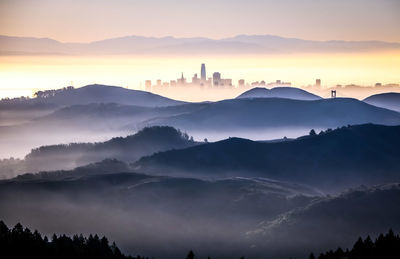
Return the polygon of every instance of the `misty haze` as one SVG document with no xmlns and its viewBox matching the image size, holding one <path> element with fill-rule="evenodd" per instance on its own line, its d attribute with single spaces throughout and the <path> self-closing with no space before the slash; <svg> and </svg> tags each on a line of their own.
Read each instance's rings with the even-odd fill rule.
<svg viewBox="0 0 400 259">
<path fill-rule="evenodd" d="M 133 1 L 22 0 L 0 2 L 0 258 L 154 259 L 389 259 L 400 258 L 400 33 L 400 4 L 390 0 L 313 1 L 309 0 L 255 1 Z"/>
</svg>

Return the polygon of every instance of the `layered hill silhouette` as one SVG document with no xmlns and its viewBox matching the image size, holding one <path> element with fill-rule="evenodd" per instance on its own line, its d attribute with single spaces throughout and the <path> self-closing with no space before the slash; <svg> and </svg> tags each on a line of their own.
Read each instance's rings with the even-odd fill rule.
<svg viewBox="0 0 400 259">
<path fill-rule="evenodd" d="M 387 50 L 396 50 L 400 49 L 400 43 L 394 43 L 375 41 L 314 41 L 291 38 L 287 38 L 271 35 L 239 35 L 234 37 L 217 40 L 213 39 L 197 37 L 198 38 L 179 38 L 169 37 L 157 38 L 151 37 L 131 36 L 109 39 L 88 43 L 64 43 L 54 40 L 46 38 L 15 37 L 7 36 L 0 36 L 0 53 L 10 55 L 55 54 L 136 54 L 142 55 L 147 54 L 169 55 L 174 54 L 180 55 L 185 54 L 193 55 L 194 52 L 201 54 L 244 54 L 291 53 L 305 52 L 309 53 L 332 52 L 353 52 Z"/>
<path fill-rule="evenodd" d="M 318 251 L 340 247 L 345 248 L 351 248 L 354 241 L 360 236 L 371 236 L 371 238 L 377 237 L 381 233 L 392 229 L 397 232 L 400 228 L 400 222 L 397 220 L 400 216 L 400 209 L 397 205 L 400 201 L 400 184 L 394 183 L 369 187 L 360 187 L 345 192 L 337 196 L 315 200 L 306 206 L 298 208 L 283 214 L 271 221 L 267 220 L 260 225 L 258 229 L 248 232 L 249 238 L 254 238 L 259 241 L 262 235 L 264 244 L 272 242 L 278 247 L 285 246 L 288 242 L 296 245 L 300 251 L 306 247 L 313 249 L 318 255 Z M 305 250 L 302 258 L 306 258 L 307 253 Z"/>
<path fill-rule="evenodd" d="M 19 98 L 9 99 L 8 98 L 0 100 L 0 126 L 6 126 L 26 123 L 50 114 L 61 108 L 80 105 L 107 104 L 137 106 L 137 109 L 142 108 L 142 113 L 145 108 L 160 107 L 165 107 L 184 104 L 185 102 L 178 101 L 147 92 L 143 91 L 126 89 L 121 87 L 102 85 L 89 85 L 79 88 L 67 87 L 60 89 L 39 91 L 35 93 L 35 98 L 27 98 L 23 97 Z M 77 111 L 76 116 L 80 115 L 80 112 L 85 112 L 84 108 L 83 111 Z"/>
<path fill-rule="evenodd" d="M 180 254 L 186 253 L 188 247 L 205 247 L 209 253 L 217 255 L 236 254 L 250 247 L 244 234 L 261 220 L 274 218 L 282 213 L 300 206 L 304 206 L 317 197 L 320 197 L 320 193 L 311 188 L 297 184 L 281 182 L 258 178 L 229 178 L 216 181 L 206 181 L 198 179 L 143 175 L 132 172 L 126 164 L 113 160 L 107 160 L 100 163 L 78 168 L 71 171 L 59 171 L 21 176 L 15 179 L 0 181 L 0 218 L 12 223 L 16 218 L 47 233 L 63 233 L 67 230 L 73 233 L 87 233 L 94 229 L 116 241 L 125 252 L 132 254 L 150 254 L 160 258 L 161 254 L 168 258 L 175 258 Z"/>
<path fill-rule="evenodd" d="M 322 99 L 322 98 L 299 88 L 291 87 L 277 87 L 269 89 L 268 88 L 260 87 L 256 87 L 245 92 L 238 96 L 237 99 L 246 98 L 284 98 L 300 100 L 318 100 Z"/>
<path fill-rule="evenodd" d="M 66 106 L 87 104 L 94 103 L 116 103 L 126 105 L 133 105 L 147 107 L 156 107 L 183 104 L 184 102 L 177 101 L 164 97 L 144 91 L 127 89 L 120 87 L 95 84 L 77 88 L 58 90 L 39 91 L 37 98 L 30 100 L 32 102 L 38 102 L 55 104 L 61 106 Z"/>
<path fill-rule="evenodd" d="M 14 176 L 26 172 L 33 172 L 59 170 L 65 170 L 108 159 L 116 159 L 127 162 L 134 162 L 143 156 L 150 155 L 156 152 L 189 147 L 199 144 L 189 139 L 188 135 L 170 127 L 165 126 L 163 127 L 157 127 L 145 128 L 141 130 L 136 134 L 125 137 L 112 138 L 112 139 L 104 142 L 92 143 L 75 143 L 45 146 L 33 149 L 30 153 L 26 155 L 24 160 L 13 160 L 13 166 L 9 160 L 0 161 L 0 167 L 2 171 L 1 176 Z"/>
<path fill-rule="evenodd" d="M 336 191 L 353 184 L 400 181 L 398 157 L 400 126 L 387 126 L 367 124 L 355 126 L 344 127 L 334 130 L 328 130 L 317 135 L 304 136 L 294 140 L 271 143 L 250 141 L 246 139 L 232 138 L 218 142 L 201 145 L 185 149 L 162 152 L 141 159 L 135 163 L 136 169 L 147 173 L 156 174 L 164 173 L 187 175 L 199 177 L 214 177 L 230 175 L 237 176 L 260 176 L 275 179 L 310 184 L 327 190 Z"/>
<path fill-rule="evenodd" d="M 313 101 L 307 101 L 276 98 L 259 98 L 251 99 L 246 98 L 240 99 L 226 100 L 209 104 L 202 109 L 190 113 L 148 121 L 151 125 L 168 125 L 188 131 L 211 131 L 218 132 L 226 130 L 231 131 L 249 130 L 273 128 L 286 127 L 321 128 L 338 127 L 350 124 L 356 124 L 371 123 L 387 125 L 400 125 L 400 114 L 389 110 L 376 107 L 354 99 L 344 98 L 325 99 Z"/>
<path fill-rule="evenodd" d="M 363 100 L 367 103 L 376 106 L 400 112 L 400 93 L 396 93 L 392 92 L 390 93 L 386 93 L 373 95 Z"/>
</svg>

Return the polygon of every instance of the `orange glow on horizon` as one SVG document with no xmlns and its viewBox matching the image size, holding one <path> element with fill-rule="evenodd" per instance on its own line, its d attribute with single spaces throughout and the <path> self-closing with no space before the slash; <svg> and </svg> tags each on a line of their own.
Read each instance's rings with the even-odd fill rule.
<svg viewBox="0 0 400 259">
<path fill-rule="evenodd" d="M 201 57 L 197 56 L 163 57 L 129 56 L 68 56 L 0 56 L 0 98 L 32 95 L 34 90 L 43 89 L 55 89 L 64 87 L 73 83 L 75 88 L 94 83 L 127 87 L 134 89 L 144 89 L 144 82 L 148 79 L 154 82 L 158 79 L 167 82 L 174 80 L 183 72 L 189 82 L 194 73 L 200 74 L 200 64 L 205 62 L 207 69 L 207 76 L 211 78 L 212 72 L 221 72 L 223 78 L 232 78 L 235 86 L 239 79 L 244 79 L 249 83 L 263 80 L 268 83 L 278 79 L 289 82 L 298 87 L 314 84 L 316 78 L 321 78 L 323 87 L 348 84 L 373 85 L 377 82 L 384 83 L 399 83 L 400 63 L 400 52 L 378 52 L 380 53 L 304 54 L 283 54 L 255 56 L 250 55 Z M 184 99 L 190 101 L 190 90 L 184 94 L 172 93 L 167 96 L 179 99 Z M 230 98 L 229 91 L 228 94 L 223 94 L 216 99 Z"/>
</svg>

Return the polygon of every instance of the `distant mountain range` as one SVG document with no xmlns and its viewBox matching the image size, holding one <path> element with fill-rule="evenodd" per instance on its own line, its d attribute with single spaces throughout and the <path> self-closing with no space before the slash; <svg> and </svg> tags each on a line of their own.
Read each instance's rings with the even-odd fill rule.
<svg viewBox="0 0 400 259">
<path fill-rule="evenodd" d="M 352 126 L 324 132 L 317 135 L 304 136 L 294 140 L 270 143 L 266 142 L 256 142 L 245 139 L 233 138 L 214 143 L 205 144 L 180 150 L 174 150 L 158 153 L 148 157 L 144 157 L 134 164 L 136 169 L 142 172 L 154 174 L 188 175 L 194 177 L 204 177 L 209 178 L 229 176 L 259 176 L 286 181 L 308 184 L 335 191 L 357 184 L 383 183 L 387 182 L 400 181 L 398 157 L 400 155 L 398 147 L 400 143 L 400 126 L 386 126 L 367 124 L 366 125 Z"/>
<path fill-rule="evenodd" d="M 131 36 L 101 40 L 89 43 L 63 43 L 47 38 L 13 37 L 4 35 L 0 37 L 0 53 L 10 55 L 66 54 L 119 54 L 160 55 L 180 54 L 184 55 L 213 54 L 254 54 L 310 52 L 360 52 L 382 50 L 400 50 L 400 43 L 393 43 L 378 41 L 315 41 L 281 37 L 270 35 L 239 35 L 235 37 L 227 38 L 218 40 L 206 38 L 177 38 L 171 37 L 157 38 L 151 37 Z"/>
<path fill-rule="evenodd" d="M 400 93 L 396 93 L 392 92 L 393 93 L 386 93 L 373 95 L 365 99 L 364 98 L 364 102 L 375 106 L 393 110 L 399 112 L 400 112 Z"/>
<path fill-rule="evenodd" d="M 293 87 L 275 87 L 270 89 L 261 87 L 255 87 L 243 93 L 237 97 L 237 99 L 250 98 L 283 98 L 299 100 L 318 100 L 322 99 L 321 97 L 308 92 L 299 88 Z"/>
</svg>

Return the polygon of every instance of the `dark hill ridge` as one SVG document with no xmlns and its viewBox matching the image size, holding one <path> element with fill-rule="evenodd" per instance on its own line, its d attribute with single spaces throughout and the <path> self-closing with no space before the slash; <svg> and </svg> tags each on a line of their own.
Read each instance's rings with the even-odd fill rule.
<svg viewBox="0 0 400 259">
<path fill-rule="evenodd" d="M 306 136 L 294 140 L 274 143 L 256 142 L 244 139 L 234 138 L 227 139 L 219 142 L 201 145 L 181 150 L 174 150 L 155 154 L 141 159 L 135 163 L 136 168 L 143 172 L 154 174 L 158 173 L 183 174 L 201 177 L 216 177 L 228 175 L 241 176 L 260 176 L 275 179 L 309 184 L 334 190 L 360 183 L 375 183 L 400 180 L 400 164 L 398 163 L 400 139 L 400 126 L 386 126 L 368 124 L 355 126 L 345 127 L 313 136 Z"/>
<path fill-rule="evenodd" d="M 95 143 L 72 143 L 68 145 L 61 145 L 45 146 L 34 149 L 25 157 L 25 160 L 28 171 L 36 171 L 62 169 L 70 169 L 79 166 L 99 161 L 108 158 L 113 158 L 128 162 L 133 162 L 146 155 L 150 155 L 157 152 L 188 147 L 198 144 L 190 139 L 188 135 L 177 130 L 171 127 L 163 126 L 156 127 L 145 128 L 135 134 L 124 137 L 117 137 L 105 142 Z"/>
<path fill-rule="evenodd" d="M 155 125 L 167 125 L 182 129 L 190 132 L 204 130 L 215 131 L 216 132 L 226 130 L 238 131 L 243 130 L 255 130 L 284 127 L 323 128 L 334 128 L 349 125 L 369 123 L 388 125 L 400 125 L 400 114 L 396 112 L 376 107 L 355 99 L 345 98 L 323 99 L 321 100 L 309 101 L 275 98 L 256 98 L 252 99 L 244 98 L 242 99 L 234 99 L 211 103 L 203 108 L 190 113 L 158 119 L 151 120 L 148 124 Z"/>
<path fill-rule="evenodd" d="M 115 103 L 129 105 L 134 105 L 148 107 L 156 107 L 183 104 L 184 102 L 174 100 L 144 91 L 127 89 L 120 87 L 95 84 L 93 85 L 89 85 L 82 87 L 57 92 L 54 96 L 50 96 L 45 98 L 36 98 L 38 101 L 42 101 L 46 103 L 52 103 L 63 106 L 67 106 L 94 103 Z"/>
<path fill-rule="evenodd" d="M 77 105 L 83 105 L 95 103 L 97 104 L 112 103 L 123 105 L 132 105 L 144 107 L 164 107 L 176 105 L 185 104 L 185 102 L 175 100 L 145 91 L 129 89 L 117 86 L 112 86 L 96 84 L 75 88 L 67 87 L 62 89 L 37 91 L 35 98 L 25 99 L 21 99 L 21 98 L 1 100 L 0 105 L 3 109 L 14 110 L 18 110 L 32 108 L 38 109 L 43 107 L 48 108 L 53 108 Z"/>
<path fill-rule="evenodd" d="M 187 134 L 173 128 L 165 126 L 145 128 L 137 133 L 126 137 L 117 137 L 104 142 L 92 143 L 72 143 L 65 145 L 57 145 L 43 146 L 33 149 L 30 153 L 26 155 L 24 160 L 19 160 L 12 168 L 16 173 L 58 170 L 62 169 L 66 170 L 107 159 L 117 159 L 127 162 L 133 162 L 146 155 L 150 155 L 156 152 L 189 147 L 199 144 L 190 139 Z M 8 161 L 3 161 L 0 165 L 1 167 Z"/>
<path fill-rule="evenodd" d="M 362 187 L 353 189 L 333 197 L 316 200 L 306 206 L 298 208 L 283 214 L 271 221 L 266 221 L 259 225 L 257 229 L 248 233 L 249 237 L 257 240 L 256 236 L 263 237 L 264 244 L 270 242 L 280 243 L 278 246 L 290 243 L 296 244 L 300 252 L 305 247 L 317 249 L 328 249 L 333 243 L 337 247 L 349 247 L 359 235 L 366 236 L 370 234 L 372 238 L 380 233 L 392 229 L 396 231 L 400 231 L 400 223 L 398 219 L 400 216 L 400 183 L 387 184 L 369 187 Z M 371 258 L 388 258 L 379 256 Z"/>
<path fill-rule="evenodd" d="M 55 122 L 58 124 L 63 123 L 66 127 L 69 124 L 78 124 L 82 122 L 87 122 L 87 120 L 92 120 L 99 124 L 103 122 L 113 122 L 116 127 L 123 125 L 136 125 L 147 120 L 161 117 L 165 117 L 189 113 L 203 108 L 209 104 L 205 103 L 190 103 L 186 104 L 162 107 L 146 107 L 134 105 L 123 105 L 115 103 L 90 103 L 92 104 L 76 105 L 70 106 L 59 109 L 52 113 L 37 119 L 33 122 L 40 123 L 48 123 Z"/>
<path fill-rule="evenodd" d="M 23 221 L 48 233 L 73 232 L 86 233 L 93 229 L 112 238 L 127 252 L 134 254 L 150 254 L 160 258 L 179 258 L 179 254 L 186 253 L 188 247 L 207 246 L 207 252 L 221 253 L 232 250 L 240 250 L 250 247 L 245 238 L 244 233 L 252 229 L 260 220 L 271 219 L 282 213 L 300 206 L 305 206 L 309 201 L 320 197 L 320 193 L 311 188 L 291 183 L 283 183 L 266 179 L 232 178 L 210 181 L 188 178 L 143 175 L 132 172 L 122 163 L 112 159 L 86 167 L 77 168 L 71 171 L 61 171 L 22 176 L 15 179 L 0 181 L 0 217 L 8 222 Z M 166 257 L 165 253 L 175 253 Z"/>
<path fill-rule="evenodd" d="M 270 89 L 269 89 L 262 87 L 257 87 L 247 91 L 236 97 L 237 99 L 246 98 L 284 98 L 300 100 L 318 100 L 322 99 L 322 98 L 299 88 L 291 87 L 277 87 Z"/>
<path fill-rule="evenodd" d="M 375 106 L 393 110 L 399 112 L 400 112 L 400 93 L 390 92 L 391 93 L 386 93 L 373 95 L 363 100 L 367 103 Z"/>
</svg>

